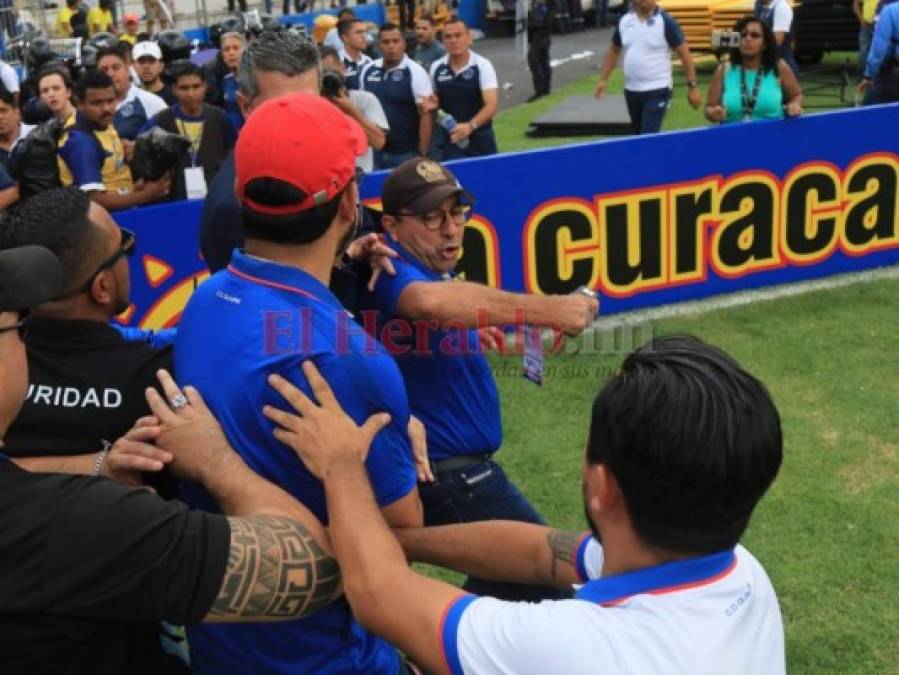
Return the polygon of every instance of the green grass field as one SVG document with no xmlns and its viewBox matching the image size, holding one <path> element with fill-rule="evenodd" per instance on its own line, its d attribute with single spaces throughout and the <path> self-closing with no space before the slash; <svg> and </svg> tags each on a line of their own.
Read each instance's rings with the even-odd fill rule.
<svg viewBox="0 0 899 675">
<path fill-rule="evenodd" d="M 744 541 L 767 569 L 780 596 L 786 631 L 789 673 L 899 673 L 899 431 L 897 407 L 899 400 L 899 317 L 892 309 L 899 294 L 899 280 L 884 280 L 653 323 L 652 334 L 691 333 L 727 350 L 769 387 L 782 415 L 786 456 L 777 481 L 756 512 Z M 499 458 L 516 482 L 554 526 L 584 529 L 580 492 L 580 464 L 592 399 L 604 378 L 623 360 L 623 353 L 559 355 L 547 358 L 547 379 L 542 389 L 513 374 L 520 366 L 520 357 L 495 357 L 504 418 L 505 440 Z M 538 102 L 501 113 L 496 124 L 499 146 L 507 151 L 571 142 L 567 139 L 527 139 L 523 134 L 529 120 L 567 95 L 592 91 L 594 78 L 588 78 Z M 666 129 L 704 125 L 701 113 L 690 110 L 680 89 L 666 120 Z M 620 70 L 611 89 L 620 91 Z M 711 67 L 702 67 L 703 79 L 707 80 Z M 838 63 L 845 54 L 829 57 Z"/>
</svg>

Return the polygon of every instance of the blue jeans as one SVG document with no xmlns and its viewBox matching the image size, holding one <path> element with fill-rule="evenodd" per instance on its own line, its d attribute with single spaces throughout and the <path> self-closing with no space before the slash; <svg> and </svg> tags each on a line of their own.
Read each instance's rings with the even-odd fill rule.
<svg viewBox="0 0 899 675">
<path fill-rule="evenodd" d="M 860 27 L 858 38 L 858 60 L 859 78 L 864 75 L 868 55 L 873 35 L 873 25 L 868 24 Z"/>
<path fill-rule="evenodd" d="M 418 155 L 415 151 L 401 152 L 391 152 L 383 151 L 374 151 L 374 166 L 376 170 L 389 169 L 396 168 L 404 162 Z"/>
<path fill-rule="evenodd" d="M 610 24 L 608 20 L 608 10 L 609 0 L 600 0 L 597 13 L 597 22 L 598 26 L 603 27 L 609 26 Z"/>
<path fill-rule="evenodd" d="M 499 519 L 544 524 L 543 519 L 517 488 L 507 477 L 501 466 L 492 461 L 484 461 L 456 469 L 434 472 L 437 479 L 435 484 L 420 484 L 419 489 L 424 508 L 425 525 L 429 526 Z M 496 597 L 504 600 L 537 602 L 544 599 L 557 599 L 571 596 L 568 592 L 553 588 L 489 581 L 469 577 L 464 585 L 465 590 L 475 594 Z"/>
<path fill-rule="evenodd" d="M 625 98 L 634 134 L 641 134 L 656 133 L 660 130 L 664 116 L 667 111 L 671 95 L 671 90 L 667 88 L 637 92 L 625 90 Z"/>
</svg>

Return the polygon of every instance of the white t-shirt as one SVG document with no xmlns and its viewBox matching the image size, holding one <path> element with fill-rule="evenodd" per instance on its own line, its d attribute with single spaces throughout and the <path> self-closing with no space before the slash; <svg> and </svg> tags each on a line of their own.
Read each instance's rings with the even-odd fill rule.
<svg viewBox="0 0 899 675">
<path fill-rule="evenodd" d="M 763 568 L 745 547 L 623 574 L 598 579 L 602 563 L 602 548 L 595 540 L 586 537 L 578 553 L 578 568 L 592 580 L 578 589 L 578 599 L 532 603 L 515 603 L 464 595 L 454 600 L 446 612 L 442 632 L 444 655 L 452 673 L 522 675 L 624 673 L 635 675 L 714 675 L 729 674 L 778 675 L 786 673 L 783 628 L 777 597 Z"/>
<path fill-rule="evenodd" d="M 657 7 L 653 14 L 643 20 L 633 11 L 629 12 L 620 19 L 612 38 L 613 44 L 623 49 L 622 66 L 626 90 L 636 92 L 650 91 L 672 87 L 672 65 L 670 53 L 684 42 L 683 33 L 675 19 L 662 9 Z"/>
<path fill-rule="evenodd" d="M 20 91 L 19 80 L 15 70 L 9 64 L 4 61 L 0 60 L 0 77 L 6 89 L 11 93 L 15 93 Z"/>
<path fill-rule="evenodd" d="M 365 118 L 379 127 L 386 132 L 389 131 L 389 125 L 381 103 L 375 95 L 370 92 L 358 90 L 349 90 L 348 94 L 351 102 Z M 370 144 L 365 153 L 357 158 L 356 165 L 367 173 L 373 171 L 373 149 Z"/>
<path fill-rule="evenodd" d="M 773 0 L 773 10 L 771 28 L 773 32 L 789 33 L 790 31 L 793 18 L 793 11 L 786 0 Z M 763 8 L 770 9 L 770 6 Z"/>
</svg>

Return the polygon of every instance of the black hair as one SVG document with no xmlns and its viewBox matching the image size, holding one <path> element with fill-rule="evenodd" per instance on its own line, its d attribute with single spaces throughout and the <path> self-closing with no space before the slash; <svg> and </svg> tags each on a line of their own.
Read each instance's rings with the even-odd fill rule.
<svg viewBox="0 0 899 675">
<path fill-rule="evenodd" d="M 320 57 L 322 61 L 329 57 L 333 58 L 340 61 L 339 51 L 333 47 L 324 45 L 319 48 Z"/>
<path fill-rule="evenodd" d="M 733 30 L 742 34 L 743 30 L 750 24 L 756 23 L 760 25 L 763 35 L 764 47 L 761 54 L 761 66 L 764 73 L 773 72 L 778 73 L 778 63 L 781 57 L 774 34 L 770 26 L 756 16 L 749 15 L 742 18 L 735 23 Z M 730 64 L 737 66 L 742 66 L 742 55 L 739 46 L 730 51 Z"/>
<path fill-rule="evenodd" d="M 338 29 L 338 33 L 341 38 L 345 35 L 349 33 L 353 25 L 357 23 L 365 23 L 356 17 L 351 18 L 339 21 L 337 25 Z"/>
<path fill-rule="evenodd" d="M 39 70 L 35 79 L 36 85 L 39 91 L 40 85 L 40 81 L 45 77 L 51 75 L 56 75 L 60 76 L 65 87 L 71 90 L 73 89 L 73 83 L 70 70 L 67 66 L 60 62 L 55 62 L 46 65 Z"/>
<path fill-rule="evenodd" d="M 344 20 L 347 18 L 357 18 L 353 9 L 347 8 L 342 8 L 337 14 L 338 20 Z"/>
<path fill-rule="evenodd" d="M 390 22 L 386 22 L 380 26 L 379 31 L 379 38 L 385 32 L 393 31 L 397 31 L 400 33 L 400 37 L 404 37 L 401 28 L 397 24 Z"/>
<path fill-rule="evenodd" d="M 0 81 L 0 101 L 4 102 L 9 106 L 13 108 L 18 108 L 16 97 L 13 93 L 9 91 L 5 85 Z"/>
<path fill-rule="evenodd" d="M 275 243 L 300 245 L 310 243 L 320 238 L 328 229 L 337 214 L 341 200 L 349 184 L 337 193 L 330 201 L 295 214 L 274 216 L 260 213 L 245 205 L 241 207 L 243 229 L 246 238 L 258 239 Z M 284 181 L 272 178 L 256 178 L 248 182 L 244 190 L 244 195 L 255 202 L 275 207 L 297 204 L 305 200 L 307 195 L 296 187 Z"/>
<path fill-rule="evenodd" d="M 127 65 L 131 59 L 129 57 L 130 51 L 125 52 L 131 47 L 123 47 L 121 42 L 114 45 L 105 46 L 97 50 L 95 62 L 98 66 L 102 58 L 109 56 L 114 56 L 122 60 Z"/>
<path fill-rule="evenodd" d="M 111 78 L 99 69 L 87 69 L 75 84 L 74 92 L 75 98 L 79 101 L 84 101 L 88 89 L 98 89 L 115 88 Z"/>
<path fill-rule="evenodd" d="M 69 186 L 39 192 L 16 204 L 0 217 L 0 250 L 33 244 L 46 247 L 58 257 L 62 270 L 62 283 L 57 298 L 64 298 L 77 291 L 101 262 L 105 253 L 103 232 L 87 218 L 91 202 L 88 195 L 75 187 Z"/>
<path fill-rule="evenodd" d="M 171 63 L 167 69 L 167 76 L 173 85 L 177 83 L 179 77 L 194 76 L 198 77 L 205 82 L 201 68 L 197 65 L 189 60 L 185 59 L 179 59 Z"/>
<path fill-rule="evenodd" d="M 466 20 L 456 14 L 452 14 L 444 23 L 444 30 L 447 24 L 462 23 L 466 30 L 470 30 L 470 27 Z"/>
<path fill-rule="evenodd" d="M 418 17 L 417 21 L 423 21 L 428 22 L 432 27 L 436 24 L 435 23 L 434 17 L 430 14 L 423 14 L 422 16 Z"/>
<path fill-rule="evenodd" d="M 602 388 L 594 400 L 587 450 L 588 465 L 604 464 L 618 482 L 636 535 L 643 543 L 670 552 L 697 555 L 732 548 L 744 532 L 753 509 L 776 477 L 782 460 L 782 436 L 779 414 L 765 387 L 724 352 L 691 336 L 671 336 L 653 339 L 626 358 L 619 371 Z"/>
</svg>

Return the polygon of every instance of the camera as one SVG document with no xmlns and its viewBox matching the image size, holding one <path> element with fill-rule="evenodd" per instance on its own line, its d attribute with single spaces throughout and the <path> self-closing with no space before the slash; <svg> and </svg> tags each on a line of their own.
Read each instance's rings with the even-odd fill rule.
<svg viewBox="0 0 899 675">
<path fill-rule="evenodd" d="M 712 49 L 718 51 L 729 50 L 739 48 L 741 41 L 741 36 L 739 32 L 728 30 L 722 30 L 718 29 L 713 31 L 711 37 L 711 45 Z"/>
<path fill-rule="evenodd" d="M 329 69 L 323 70 L 321 89 L 322 95 L 335 98 L 340 97 L 342 92 L 345 87 L 343 76 L 335 70 Z"/>
</svg>

